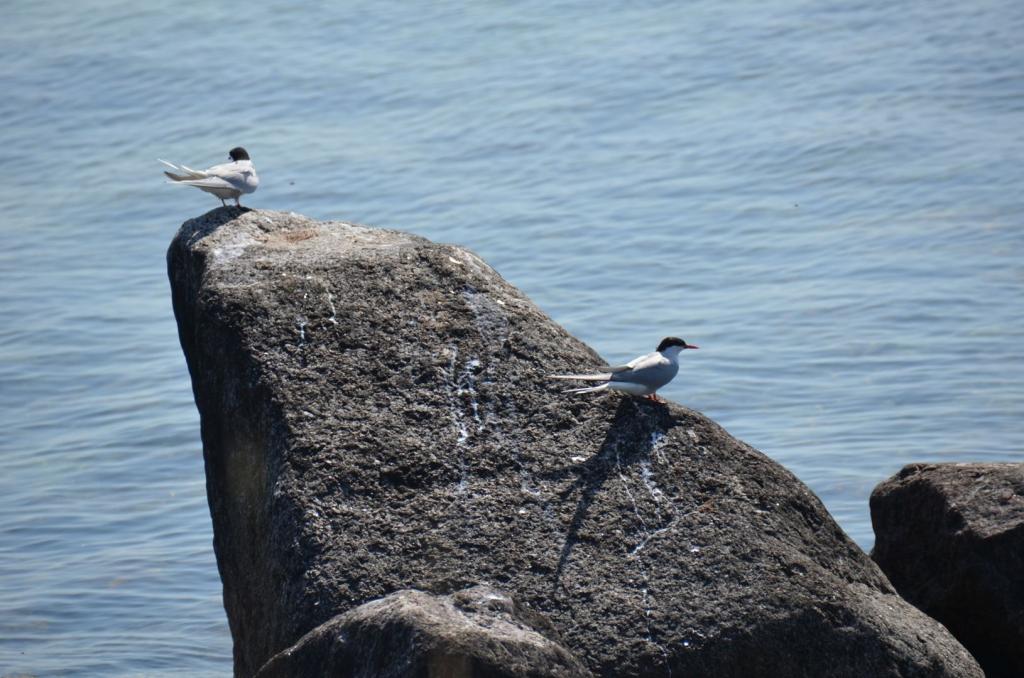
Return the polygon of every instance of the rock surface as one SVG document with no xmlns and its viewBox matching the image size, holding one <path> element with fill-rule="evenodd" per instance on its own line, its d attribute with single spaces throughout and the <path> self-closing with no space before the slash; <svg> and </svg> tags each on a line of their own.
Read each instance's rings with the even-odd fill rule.
<svg viewBox="0 0 1024 678">
<path fill-rule="evenodd" d="M 234 644 L 236 675 L 252 676 L 272 657 L 333 617 L 405 588 L 442 595 L 480 584 L 496 587 L 551 620 L 563 646 L 599 676 L 982 676 L 975 662 L 942 626 L 899 598 L 875 564 L 841 531 L 814 495 L 787 471 L 692 409 L 627 398 L 567 396 L 545 374 L 590 368 L 605 361 L 551 320 L 472 252 L 405 234 L 338 223 L 319 223 L 293 214 L 221 208 L 183 224 L 167 253 L 175 311 L 201 420 L 215 547 Z"/>
<path fill-rule="evenodd" d="M 296 645 L 275 656 L 259 672 L 255 678 L 291 678 L 297 676 L 362 676 L 377 678 L 400 678 L 407 676 L 446 678 L 585 678 L 592 675 L 566 650 L 548 638 L 557 634 L 549 622 L 535 612 L 525 609 L 503 593 L 480 586 L 442 597 L 408 589 L 364 604 L 332 619 L 305 635 Z"/>
<path fill-rule="evenodd" d="M 989 678 L 1024 676 L 1024 464 L 1000 463 L 978 463 L 970 464 L 910 464 L 875 489 L 871 497 L 871 514 L 877 541 L 872 555 L 902 596 L 922 610 L 946 625 L 977 659 Z"/>
</svg>

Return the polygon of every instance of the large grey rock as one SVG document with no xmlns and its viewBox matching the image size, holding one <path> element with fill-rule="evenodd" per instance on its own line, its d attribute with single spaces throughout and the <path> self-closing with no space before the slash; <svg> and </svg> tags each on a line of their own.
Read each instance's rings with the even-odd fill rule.
<svg viewBox="0 0 1024 678">
<path fill-rule="evenodd" d="M 298 676 L 331 676 L 361 678 L 402 678 L 406 676 L 422 676 L 426 678 L 586 678 L 592 675 L 566 650 L 550 639 L 558 634 L 546 619 L 523 607 L 501 592 L 480 586 L 442 597 L 411 590 L 404 590 L 367 603 L 333 618 L 308 633 L 293 646 L 272 658 L 258 673 L 256 678 L 290 678 Z"/>
<path fill-rule="evenodd" d="M 1024 676 L 1024 464 L 1017 463 L 909 464 L 894 477 L 880 484 L 871 495 L 871 512 L 876 538 L 873 556 L 903 597 L 942 623 L 972 652 L 990 678 Z"/>
<path fill-rule="evenodd" d="M 168 252 L 175 311 L 201 418 L 216 553 L 235 647 L 235 674 L 246 677 L 322 623 L 369 601 L 409 588 L 442 595 L 481 583 L 495 586 L 551 620 L 565 647 L 600 676 L 981 676 L 978 666 L 944 628 L 899 598 L 877 566 L 845 536 L 812 493 L 790 473 L 694 410 L 627 398 L 566 396 L 543 375 L 586 368 L 604 361 L 571 336 L 476 256 L 458 247 L 434 244 L 415 236 L 339 223 L 319 223 L 291 214 L 221 208 L 182 225 Z"/>
</svg>

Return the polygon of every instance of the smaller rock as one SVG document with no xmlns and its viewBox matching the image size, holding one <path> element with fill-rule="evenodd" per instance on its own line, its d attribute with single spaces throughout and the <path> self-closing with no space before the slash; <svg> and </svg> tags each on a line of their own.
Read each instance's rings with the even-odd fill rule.
<svg viewBox="0 0 1024 678">
<path fill-rule="evenodd" d="M 977 659 L 989 678 L 1024 676 L 1024 463 L 978 464 L 911 464 L 873 490 L 870 503 L 876 542 L 872 555 L 900 594 L 917 607 L 945 625 Z"/>
<path fill-rule="evenodd" d="M 293 646 L 273 656 L 257 674 L 255 678 L 286 678 L 294 676 L 328 676 L 340 678 L 371 676 L 382 678 L 539 678 L 553 677 L 580 678 L 593 676 L 575 658 L 552 638 L 558 638 L 554 628 L 543 616 L 515 602 L 509 595 L 484 586 L 476 586 L 444 597 L 414 590 L 403 590 L 369 602 L 329 620 L 305 635 Z"/>
</svg>

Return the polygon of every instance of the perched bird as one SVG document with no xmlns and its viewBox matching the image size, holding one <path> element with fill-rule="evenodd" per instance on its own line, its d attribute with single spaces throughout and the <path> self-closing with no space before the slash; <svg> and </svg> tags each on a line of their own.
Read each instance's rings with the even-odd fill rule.
<svg viewBox="0 0 1024 678">
<path fill-rule="evenodd" d="M 679 368 L 678 357 L 681 350 L 699 348 L 676 337 L 667 337 L 661 341 L 655 352 L 641 356 L 622 366 L 611 366 L 600 368 L 596 374 L 548 375 L 553 379 L 559 379 L 604 382 L 595 386 L 570 389 L 564 392 L 571 393 L 582 393 L 609 390 L 622 392 L 635 396 L 640 396 L 659 402 L 663 402 L 656 394 L 657 390 L 669 383 L 676 375 Z"/>
<path fill-rule="evenodd" d="M 183 165 L 179 166 L 161 159 L 160 162 L 170 167 L 180 174 L 165 171 L 164 174 L 174 183 L 193 186 L 212 194 L 221 199 L 223 205 L 226 205 L 225 199 L 233 198 L 240 207 L 240 195 L 253 193 L 258 188 L 259 178 L 246 150 L 240 146 L 229 151 L 231 162 L 217 165 L 205 170 L 193 170 Z"/>
</svg>

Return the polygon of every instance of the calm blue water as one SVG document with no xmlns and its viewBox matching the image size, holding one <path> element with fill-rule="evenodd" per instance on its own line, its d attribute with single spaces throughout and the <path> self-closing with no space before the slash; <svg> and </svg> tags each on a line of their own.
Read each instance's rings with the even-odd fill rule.
<svg viewBox="0 0 1024 678">
<path fill-rule="evenodd" d="M 162 184 L 158 156 L 204 168 L 239 143 L 250 150 L 264 182 L 248 205 L 407 230 L 472 247 L 555 318 L 615 363 L 650 350 L 668 333 L 700 345 L 665 395 L 705 412 L 794 471 L 820 495 L 848 533 L 867 549 L 873 542 L 866 499 L 873 486 L 909 461 L 1021 460 L 1024 438 L 1024 5 L 1017 0 L 905 2 L 642 2 L 628 9 L 585 2 L 344 2 L 345 8 L 251 3 L 215 9 L 206 2 L 5 2 L 0 30 L 0 631 L 0 675 L 224 675 L 230 672 L 230 643 L 211 544 L 197 417 L 170 307 L 163 253 L 178 224 L 219 204 L 200 192 Z"/>
</svg>

